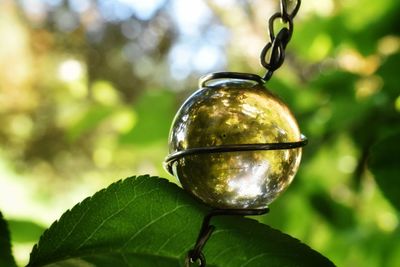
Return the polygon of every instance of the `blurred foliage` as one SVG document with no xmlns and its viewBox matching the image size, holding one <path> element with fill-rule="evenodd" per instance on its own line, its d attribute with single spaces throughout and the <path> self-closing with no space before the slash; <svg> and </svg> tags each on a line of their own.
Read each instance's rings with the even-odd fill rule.
<svg viewBox="0 0 400 267">
<path fill-rule="evenodd" d="M 145 173 L 168 177 L 161 164 L 167 153 L 168 128 L 175 112 L 186 97 L 195 90 L 198 77 L 211 71 L 226 70 L 263 74 L 258 62 L 258 55 L 267 39 L 266 20 L 278 7 L 278 1 L 204 0 L 189 1 L 179 0 L 130 1 L 84 0 L 2 0 L 0 4 L 0 155 L 0 209 L 10 218 L 48 224 L 59 217 L 64 210 L 118 178 Z M 398 202 L 399 190 L 398 137 L 387 143 L 383 139 L 396 133 L 400 127 L 400 95 L 398 70 L 400 66 L 400 36 L 398 24 L 400 2 L 387 0 L 373 2 L 365 0 L 305 0 L 296 19 L 293 39 L 288 46 L 285 64 L 267 85 L 291 107 L 304 133 L 309 139 L 298 175 L 286 193 L 271 205 L 271 213 L 260 219 L 268 224 L 302 240 L 341 266 L 400 266 L 400 235 Z M 30 247 L 16 239 L 13 249 L 20 264 L 26 262 Z M 370 161 L 372 173 L 368 166 L 371 151 L 378 155 Z"/>
<path fill-rule="evenodd" d="M 11 239 L 13 242 L 20 243 L 30 243 L 35 242 L 35 243 L 40 239 L 38 238 L 42 235 L 46 228 L 31 221 L 27 220 L 9 220 L 7 221 L 9 228 L 9 229 L 12 234 Z"/>
<path fill-rule="evenodd" d="M 395 157 L 388 157 L 388 155 L 396 155 L 400 150 L 400 131 L 384 138 L 375 144 L 371 149 L 371 156 L 369 160 L 369 164 L 370 168 L 374 175 L 376 179 L 377 184 L 382 188 L 383 192 L 387 199 L 391 202 L 393 206 L 400 210 L 400 195 L 398 191 L 399 170 L 399 159 Z"/>
<path fill-rule="evenodd" d="M 0 251 L 0 265 L 3 266 L 7 266 L 12 267 L 16 266 L 15 260 L 14 259 L 11 255 L 11 246 L 9 230 L 8 230 L 6 221 L 3 217 L 2 213 L 0 213 L 0 244 L 2 249 Z"/>
</svg>

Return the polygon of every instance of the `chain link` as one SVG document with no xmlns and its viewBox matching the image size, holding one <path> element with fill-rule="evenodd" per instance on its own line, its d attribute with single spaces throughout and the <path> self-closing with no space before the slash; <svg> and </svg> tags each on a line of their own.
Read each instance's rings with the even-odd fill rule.
<svg viewBox="0 0 400 267">
<path fill-rule="evenodd" d="M 265 46 L 262 50 L 260 56 L 260 61 L 262 66 L 267 69 L 267 71 L 262 80 L 268 81 L 272 76 L 275 71 L 283 64 L 285 57 L 285 49 L 291 38 L 293 33 L 294 25 L 293 20 L 299 10 L 301 4 L 301 0 L 280 0 L 280 12 L 277 12 L 270 17 L 268 24 L 269 36 L 270 40 Z M 275 34 L 275 25 L 278 18 L 283 26 L 277 34 Z M 292 2 L 294 7 L 290 8 L 289 2 Z M 267 59 L 268 54 L 269 58 Z"/>
</svg>

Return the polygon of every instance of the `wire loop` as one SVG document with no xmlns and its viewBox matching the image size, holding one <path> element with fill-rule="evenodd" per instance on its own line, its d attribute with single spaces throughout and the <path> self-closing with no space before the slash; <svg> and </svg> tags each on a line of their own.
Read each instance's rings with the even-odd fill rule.
<svg viewBox="0 0 400 267">
<path fill-rule="evenodd" d="M 279 13 L 275 13 L 269 20 L 269 28 L 268 26 L 270 38 L 272 40 L 276 39 L 275 38 L 275 29 L 274 31 L 275 22 L 277 19 L 281 19 L 286 25 L 281 29 L 285 29 L 288 30 L 289 36 L 287 43 L 288 42 L 289 42 L 293 33 L 293 27 L 294 29 L 293 20 L 283 13 L 277 12 Z M 286 18 L 286 22 L 285 20 Z"/>
<path fill-rule="evenodd" d="M 298 0 L 296 2 L 296 4 L 293 9 L 289 14 L 288 9 L 288 2 L 293 2 L 293 0 L 284 0 L 280 2 L 281 6 L 281 13 L 287 15 L 287 16 L 289 19 L 293 19 L 297 14 L 299 10 L 301 2 L 302 1 Z"/>
<path fill-rule="evenodd" d="M 194 251 L 195 250 L 190 250 L 188 253 L 186 258 L 185 259 L 185 267 L 190 267 L 193 263 L 197 262 L 199 267 L 205 267 L 206 265 L 206 260 L 204 255 L 201 251 L 199 254 L 196 259 L 195 257 L 194 259 L 194 255 L 193 257 L 192 254 Z"/>
</svg>

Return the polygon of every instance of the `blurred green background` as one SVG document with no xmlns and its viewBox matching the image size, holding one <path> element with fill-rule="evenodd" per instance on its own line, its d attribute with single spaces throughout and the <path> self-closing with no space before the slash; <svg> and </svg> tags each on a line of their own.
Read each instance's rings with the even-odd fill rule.
<svg viewBox="0 0 400 267">
<path fill-rule="evenodd" d="M 197 79 L 208 72 L 224 70 L 264 74 L 258 62 L 259 53 L 267 41 L 267 18 L 278 9 L 278 1 L 268 0 L 115 0 L 19 0 L 1 0 L 0 8 L 0 209 L 9 221 L 13 242 L 13 251 L 20 265 L 26 263 L 31 247 L 45 228 L 65 211 L 79 201 L 120 178 L 147 173 L 164 177 L 176 182 L 161 166 L 167 152 L 167 139 L 171 120 L 184 99 L 197 88 Z M 400 130 L 400 2 L 388 0 L 375 1 L 359 0 L 304 0 L 295 22 L 294 36 L 288 47 L 285 64 L 267 85 L 292 108 L 304 133 L 309 139 L 298 175 L 289 190 L 271 205 L 271 213 L 259 219 L 301 240 L 328 257 L 339 266 L 400 267 L 400 242 L 399 211 L 400 202 L 399 139 L 395 135 L 383 150 L 376 143 Z M 368 160 L 373 146 L 380 153 L 376 165 L 385 179 L 379 182 L 370 171 Z"/>
</svg>

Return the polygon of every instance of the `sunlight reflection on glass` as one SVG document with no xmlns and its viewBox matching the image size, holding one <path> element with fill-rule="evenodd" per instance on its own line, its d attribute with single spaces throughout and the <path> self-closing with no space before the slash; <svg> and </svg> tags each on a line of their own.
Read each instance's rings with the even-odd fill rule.
<svg viewBox="0 0 400 267">
<path fill-rule="evenodd" d="M 269 162 L 265 160 L 260 162 L 260 164 L 256 165 L 251 164 L 248 162 L 244 162 L 241 170 L 236 177 L 231 178 L 228 183 L 229 188 L 228 191 L 234 191 L 240 199 L 241 197 L 250 198 L 255 197 L 263 193 L 261 190 L 265 174 L 268 175 Z"/>
</svg>

